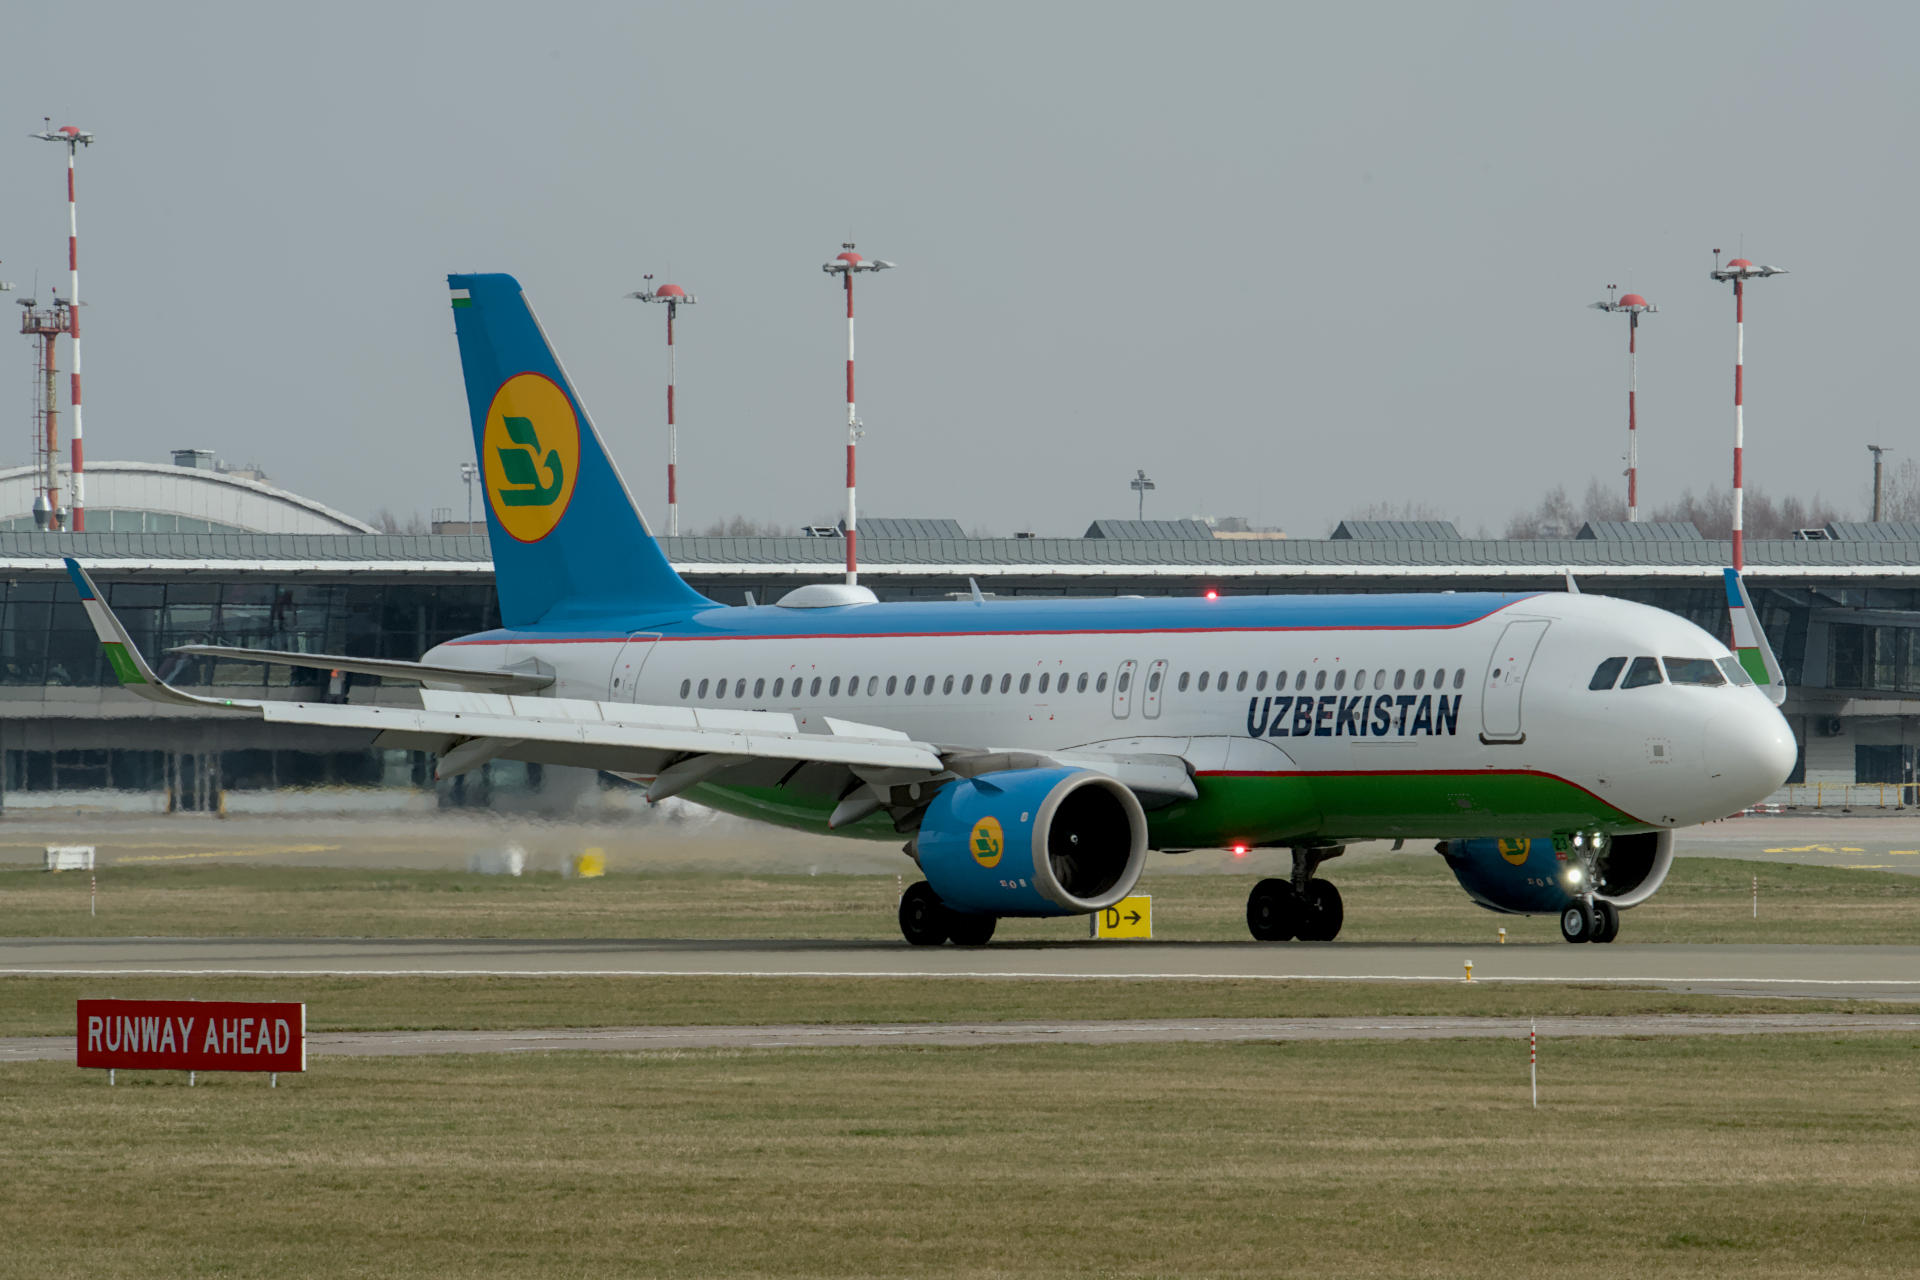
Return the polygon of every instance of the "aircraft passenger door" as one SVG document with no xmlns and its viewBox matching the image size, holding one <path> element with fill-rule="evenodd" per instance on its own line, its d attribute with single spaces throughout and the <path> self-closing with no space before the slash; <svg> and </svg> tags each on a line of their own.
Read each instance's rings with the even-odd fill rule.
<svg viewBox="0 0 1920 1280">
<path fill-rule="evenodd" d="M 633 633 L 621 647 L 616 657 L 610 674 L 607 701 L 634 703 L 642 669 L 661 637 L 661 633 Z"/>
<path fill-rule="evenodd" d="M 1142 694 L 1142 707 L 1143 717 L 1151 719 L 1159 717 L 1161 709 L 1167 665 L 1167 661 L 1163 659 L 1154 661 L 1150 666 Z"/>
<path fill-rule="evenodd" d="M 1116 673 L 1113 700 L 1113 714 L 1116 719 L 1129 718 L 1132 707 L 1133 691 L 1132 686 L 1138 674 L 1138 664 L 1136 660 L 1127 660 L 1121 663 Z"/>
<path fill-rule="evenodd" d="M 1522 716 L 1524 685 L 1537 648 L 1550 624 L 1545 620 L 1520 620 L 1507 624 L 1490 660 L 1483 692 L 1483 743 L 1519 743 L 1525 740 Z"/>
</svg>

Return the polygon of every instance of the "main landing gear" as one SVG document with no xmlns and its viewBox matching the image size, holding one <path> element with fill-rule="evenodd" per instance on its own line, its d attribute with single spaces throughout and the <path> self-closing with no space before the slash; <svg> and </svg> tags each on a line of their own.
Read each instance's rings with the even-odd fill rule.
<svg viewBox="0 0 1920 1280">
<path fill-rule="evenodd" d="M 1246 922 L 1254 939 L 1262 941 L 1331 941 L 1338 935 L 1344 920 L 1344 907 L 1338 890 L 1332 883 L 1313 877 L 1319 863 L 1344 852 L 1339 847 L 1293 848 L 1294 872 L 1291 880 L 1264 879 L 1249 894 Z"/>
<path fill-rule="evenodd" d="M 1620 926 L 1619 911 L 1612 903 L 1587 895 L 1572 900 L 1560 914 L 1560 927 L 1564 940 L 1570 943 L 1612 943 L 1617 936 Z"/>
<path fill-rule="evenodd" d="M 920 881 L 907 889 L 900 902 L 898 916 L 903 935 L 911 945 L 938 946 L 950 941 L 959 946 L 983 946 L 991 939 L 997 924 L 997 916 L 958 913 L 944 904 L 926 881 Z"/>
</svg>

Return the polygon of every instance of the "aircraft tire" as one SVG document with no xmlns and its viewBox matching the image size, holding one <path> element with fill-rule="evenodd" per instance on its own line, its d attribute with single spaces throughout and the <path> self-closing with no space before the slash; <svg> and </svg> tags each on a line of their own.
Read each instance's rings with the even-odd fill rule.
<svg viewBox="0 0 1920 1280">
<path fill-rule="evenodd" d="M 1620 912 L 1612 903 L 1596 899 L 1593 905 L 1595 921 L 1591 942 L 1596 943 L 1612 943 L 1618 935 L 1620 925 Z"/>
<path fill-rule="evenodd" d="M 1281 942 L 1290 940 L 1296 935 L 1300 913 L 1298 899 L 1290 881 L 1270 878 L 1259 882 L 1250 893 L 1247 906 L 1247 922 L 1251 935 L 1258 941 Z"/>
<path fill-rule="evenodd" d="M 1560 916 L 1560 928 L 1564 940 L 1571 944 L 1593 942 L 1596 924 L 1595 913 L 1584 900 L 1576 899 L 1565 907 Z"/>
<path fill-rule="evenodd" d="M 948 912 L 948 938 L 955 946 L 984 946 L 989 942 L 995 931 L 998 916 L 965 914 L 942 908 Z"/>
<path fill-rule="evenodd" d="M 898 916 L 903 935 L 910 944 L 920 946 L 940 946 L 948 940 L 951 923 L 955 917 L 925 880 L 907 888 L 900 902 Z"/>
<path fill-rule="evenodd" d="M 1344 908 L 1342 899 L 1337 887 L 1328 881 L 1316 879 L 1310 881 L 1301 905 L 1298 935 L 1302 941 L 1331 941 L 1338 936 L 1344 922 Z"/>
</svg>

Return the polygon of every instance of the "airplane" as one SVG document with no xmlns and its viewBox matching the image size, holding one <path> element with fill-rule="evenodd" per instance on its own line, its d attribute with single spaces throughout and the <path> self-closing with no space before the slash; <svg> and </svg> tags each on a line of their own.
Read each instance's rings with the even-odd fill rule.
<svg viewBox="0 0 1920 1280">
<path fill-rule="evenodd" d="M 434 647 L 418 663 L 189 644 L 171 652 L 368 674 L 420 683 L 420 707 L 207 698 L 162 683 L 76 560 L 66 562 L 114 671 L 126 689 L 153 701 L 247 711 L 267 722 L 362 729 L 377 747 L 431 751 L 442 779 L 499 759 L 601 769 L 644 786 L 651 802 L 677 795 L 769 823 L 902 842 L 923 878 L 904 892 L 897 914 L 909 944 L 986 945 L 999 918 L 1094 914 L 1133 892 L 1151 850 L 1287 848 L 1293 873 L 1251 887 L 1247 923 L 1257 941 L 1331 941 L 1344 923 L 1342 896 L 1320 869 L 1357 841 L 1432 839 L 1471 899 L 1494 912 L 1557 914 L 1567 942 L 1611 942 L 1624 910 L 1649 899 L 1668 875 L 1675 829 L 1739 812 L 1782 785 L 1797 760 L 1780 670 L 1736 570 L 1724 570 L 1736 654 L 1686 619 L 1646 605 L 1568 592 L 989 599 L 881 603 L 865 586 L 806 584 L 774 604 L 723 606 L 694 591 L 669 565 L 515 279 L 502 273 L 448 276 L 495 565 L 502 626 Z"/>
</svg>

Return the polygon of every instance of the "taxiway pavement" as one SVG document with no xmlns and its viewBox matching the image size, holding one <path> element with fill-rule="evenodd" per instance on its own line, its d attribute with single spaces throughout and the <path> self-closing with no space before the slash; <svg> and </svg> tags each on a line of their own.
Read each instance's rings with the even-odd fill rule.
<svg viewBox="0 0 1920 1280">
<path fill-rule="evenodd" d="M 1657 1015 L 1569 1018 L 1383 1017 L 1168 1019 L 1112 1021 L 1044 1021 L 983 1023 L 628 1027 L 506 1031 L 443 1030 L 308 1034 L 310 1055 L 385 1056 L 568 1051 L 635 1052 L 712 1048 L 769 1049 L 899 1046 L 979 1047 L 1020 1044 L 1097 1045 L 1131 1043 L 1482 1038 L 1525 1039 L 1532 1029 L 1547 1041 L 1572 1037 L 1731 1035 L 1790 1033 L 1920 1032 L 1920 1015 L 1779 1014 L 1747 1016 Z M 74 1061 L 74 1037 L 0 1037 L 0 1062 L 37 1060 Z"/>
<path fill-rule="evenodd" d="M 1412 981 L 1463 980 L 1468 960 L 1478 981 L 1634 984 L 1705 993 L 1920 1001 L 1920 946 L 1612 944 L 1608 945 L 1520 944 L 1471 947 L 1450 944 L 1089 942 L 920 948 L 885 941 L 517 940 L 229 938 L 46 939 L 10 939 L 0 944 L 0 974 L 183 975 L 594 975 L 621 976 L 712 975 L 911 977 L 1341 980 Z"/>
</svg>

